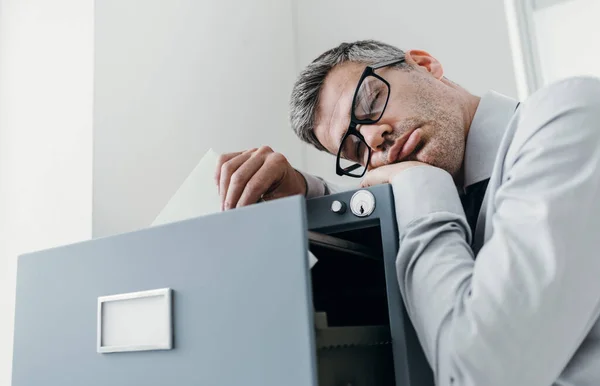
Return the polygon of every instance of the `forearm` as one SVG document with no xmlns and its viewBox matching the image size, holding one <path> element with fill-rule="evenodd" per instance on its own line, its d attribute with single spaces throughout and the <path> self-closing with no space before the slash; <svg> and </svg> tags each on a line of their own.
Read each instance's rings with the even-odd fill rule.
<svg viewBox="0 0 600 386">
<path fill-rule="evenodd" d="M 593 208 L 592 193 L 596 191 L 596 178 L 581 178 L 588 173 L 585 163 L 579 161 L 579 172 L 549 177 L 533 192 L 530 181 L 541 182 L 535 163 L 522 156 L 523 166 L 513 167 L 515 178 L 496 194 L 495 202 L 498 207 L 493 224 L 494 233 L 481 250 L 475 263 L 469 244 L 470 231 L 460 207 L 460 201 L 449 175 L 439 169 L 427 167 L 408 169 L 393 181 L 400 240 L 397 267 L 399 284 L 408 312 L 434 371 L 438 385 L 469 386 L 485 385 L 490 386 L 547 386 L 556 380 L 599 315 L 600 294 L 600 284 L 596 277 L 600 274 L 600 261 L 590 254 L 597 242 L 588 229 L 598 226 L 600 215 L 596 209 L 588 218 L 564 206 L 566 196 L 576 200 L 576 207 Z M 577 185 L 571 187 L 569 177 Z"/>
<path fill-rule="evenodd" d="M 552 264 L 550 257 L 545 267 L 540 267 L 543 251 L 537 257 L 510 244 L 505 233 L 490 241 L 478 258 L 487 260 L 476 266 L 466 241 L 467 228 L 463 220 L 450 214 L 437 213 L 437 222 L 427 218 L 414 223 L 401 239 L 397 263 L 400 286 L 410 316 L 435 374 L 437 385 L 468 386 L 539 386 L 549 385 L 554 382 L 598 317 L 598 296 L 589 296 L 589 291 L 598 291 L 597 279 L 590 272 L 598 273 L 598 264 L 585 265 L 574 263 L 575 267 L 566 270 L 562 264 Z M 574 255 L 574 260 L 583 257 Z"/>
</svg>

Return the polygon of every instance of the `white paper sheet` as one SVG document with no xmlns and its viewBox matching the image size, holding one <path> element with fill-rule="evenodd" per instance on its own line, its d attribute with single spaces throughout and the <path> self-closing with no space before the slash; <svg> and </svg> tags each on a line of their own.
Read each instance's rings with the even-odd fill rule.
<svg viewBox="0 0 600 386">
<path fill-rule="evenodd" d="M 218 154 L 211 149 L 209 149 L 185 180 L 153 222 L 152 225 L 157 225 L 189 219 L 213 213 L 220 212 L 220 199 L 216 185 L 214 182 L 214 173 L 218 159 Z"/>
<path fill-rule="evenodd" d="M 169 201 L 153 222 L 152 226 L 185 220 L 213 213 L 220 212 L 220 199 L 216 185 L 214 181 L 214 174 L 219 155 L 210 148 Z M 315 256 L 308 250 L 308 255 L 309 267 L 311 268 L 316 264 L 317 260 Z"/>
</svg>

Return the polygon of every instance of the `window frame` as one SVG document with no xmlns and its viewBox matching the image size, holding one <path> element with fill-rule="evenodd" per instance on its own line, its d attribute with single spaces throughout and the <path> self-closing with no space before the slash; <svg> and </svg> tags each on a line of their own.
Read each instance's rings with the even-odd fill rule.
<svg viewBox="0 0 600 386">
<path fill-rule="evenodd" d="M 523 88 L 524 97 L 530 95 L 544 85 L 542 70 L 538 48 L 538 42 L 536 36 L 533 16 L 535 12 L 554 5 L 567 2 L 572 0 L 506 0 L 512 8 L 516 24 L 519 48 L 518 48 L 522 63 L 520 63 L 524 76 L 522 88 Z"/>
</svg>

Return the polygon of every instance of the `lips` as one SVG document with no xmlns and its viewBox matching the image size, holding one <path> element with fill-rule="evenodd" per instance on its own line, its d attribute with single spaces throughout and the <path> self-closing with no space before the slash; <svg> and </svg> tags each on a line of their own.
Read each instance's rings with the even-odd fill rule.
<svg viewBox="0 0 600 386">
<path fill-rule="evenodd" d="M 388 163 L 393 163 L 402 160 L 410 155 L 414 151 L 416 147 L 419 143 L 421 139 L 421 130 L 422 129 L 418 128 L 414 130 L 406 133 L 395 142 L 390 149 L 388 153 Z"/>
</svg>

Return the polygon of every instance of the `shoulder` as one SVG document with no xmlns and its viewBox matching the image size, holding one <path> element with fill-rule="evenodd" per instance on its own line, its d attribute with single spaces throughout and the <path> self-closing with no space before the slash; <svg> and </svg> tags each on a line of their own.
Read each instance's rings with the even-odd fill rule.
<svg viewBox="0 0 600 386">
<path fill-rule="evenodd" d="M 580 76 L 565 79 L 546 86 L 537 91 L 521 104 L 518 112 L 513 123 L 516 127 L 512 145 L 513 151 L 523 146 L 530 141 L 539 142 L 543 146 L 547 145 L 545 142 L 553 138 L 558 139 L 568 140 L 574 136 L 591 140 L 600 141 L 600 78 L 588 76 Z"/>
<path fill-rule="evenodd" d="M 593 96 L 598 96 L 600 93 L 600 78 L 589 76 L 579 76 L 575 77 L 571 77 L 552 83 L 541 88 L 530 96 L 522 105 L 528 106 L 551 103 L 553 100 L 574 101 L 580 101 L 584 102 L 591 101 L 586 97 Z"/>
<path fill-rule="evenodd" d="M 573 109 L 582 108 L 597 108 L 600 104 L 600 78 L 589 76 L 580 76 L 576 77 L 572 77 L 553 83 L 542 88 L 537 91 L 521 104 L 521 119 L 529 119 L 531 120 L 547 118 L 547 116 L 554 116 Z"/>
<path fill-rule="evenodd" d="M 523 190 L 520 194 L 534 194 L 540 199 L 547 192 L 563 189 L 567 186 L 576 187 L 583 192 L 595 192 L 600 181 L 600 136 L 600 80 L 592 77 L 577 77 L 563 80 L 543 88 L 522 103 L 510 124 L 503 146 L 501 156 L 502 179 L 506 186 L 520 186 Z"/>
</svg>

